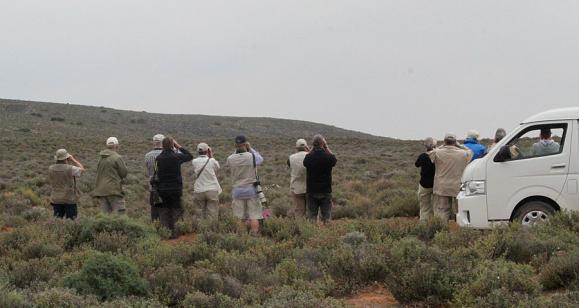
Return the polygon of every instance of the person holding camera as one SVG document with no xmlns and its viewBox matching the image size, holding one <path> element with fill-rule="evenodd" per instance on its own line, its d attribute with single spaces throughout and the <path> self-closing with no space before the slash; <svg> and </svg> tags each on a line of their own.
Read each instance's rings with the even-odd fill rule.
<svg viewBox="0 0 579 308">
<path fill-rule="evenodd" d="M 226 165 L 229 169 L 231 173 L 233 183 L 232 196 L 232 209 L 235 216 L 240 219 L 240 232 L 246 232 L 248 227 L 252 235 L 257 235 L 259 231 L 259 220 L 263 218 L 262 211 L 262 202 L 260 199 L 263 195 L 257 174 L 257 167 L 263 163 L 263 158 L 260 153 L 253 149 L 245 136 L 236 136 L 235 141 L 236 152 L 227 158 Z"/>
<path fill-rule="evenodd" d="M 321 211 L 321 219 L 323 223 L 327 223 L 331 219 L 332 196 L 332 171 L 338 161 L 331 151 L 325 139 L 322 135 L 315 135 L 312 142 L 313 148 L 304 158 L 303 164 L 306 169 L 306 191 L 307 197 L 308 219 L 313 222 L 317 220 L 318 214 Z"/>
<path fill-rule="evenodd" d="M 175 222 L 182 217 L 183 211 L 181 200 L 183 188 L 181 170 L 181 165 L 192 160 L 193 156 L 175 140 L 170 137 L 165 137 L 162 142 L 163 151 L 156 157 L 155 162 L 156 166 L 154 175 L 151 184 L 154 189 L 158 192 L 161 202 L 158 206 L 159 218 L 161 225 L 168 228 L 171 232 L 171 237 L 174 238 L 177 236 L 175 229 Z"/>
<path fill-rule="evenodd" d="M 213 158 L 213 150 L 205 143 L 200 143 L 197 147 L 199 157 L 195 158 L 192 162 L 195 175 L 194 193 L 193 196 L 195 213 L 199 217 L 213 221 L 217 221 L 219 213 L 219 196 L 222 191 L 222 189 L 218 181 L 216 173 L 220 168 L 218 161 Z"/>
<path fill-rule="evenodd" d="M 64 149 L 60 149 L 56 151 L 55 160 L 57 162 L 49 167 L 48 176 L 48 182 L 51 187 L 50 202 L 53 208 L 55 217 L 71 219 L 74 220 L 77 215 L 77 206 L 79 194 L 77 186 L 77 180 L 85 170 L 82 164 L 71 155 Z"/>
<path fill-rule="evenodd" d="M 157 197 L 157 193 L 152 188 L 150 184 L 155 172 L 155 162 L 156 158 L 162 151 L 162 142 L 165 136 L 161 134 L 156 134 L 153 138 L 153 150 L 152 150 L 145 154 L 144 161 L 145 159 L 145 167 L 146 175 L 148 179 L 149 183 L 149 193 L 150 191 L 149 201 L 151 208 L 151 220 L 154 221 L 159 219 L 158 205 L 160 204 L 160 200 Z"/>
<path fill-rule="evenodd" d="M 290 193 L 294 204 L 294 208 L 290 210 L 290 216 L 303 218 L 306 214 L 306 169 L 303 164 L 304 159 L 310 150 L 305 139 L 299 139 L 296 143 L 296 153 L 290 155 L 287 161 L 288 166 L 290 169 Z"/>
</svg>

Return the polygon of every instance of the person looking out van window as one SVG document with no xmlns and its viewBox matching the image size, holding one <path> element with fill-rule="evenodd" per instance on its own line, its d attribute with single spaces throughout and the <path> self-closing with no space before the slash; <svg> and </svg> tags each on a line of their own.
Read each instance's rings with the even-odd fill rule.
<svg viewBox="0 0 579 308">
<path fill-rule="evenodd" d="M 550 128 L 542 128 L 540 132 L 540 139 L 537 143 L 533 144 L 532 151 L 532 156 L 543 156 L 558 153 L 560 149 L 560 145 L 552 139 L 552 134 Z"/>
</svg>

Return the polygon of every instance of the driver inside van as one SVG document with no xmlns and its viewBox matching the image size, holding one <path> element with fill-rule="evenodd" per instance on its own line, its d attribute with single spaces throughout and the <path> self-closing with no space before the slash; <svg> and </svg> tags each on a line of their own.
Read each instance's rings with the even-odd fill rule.
<svg viewBox="0 0 579 308">
<path fill-rule="evenodd" d="M 559 143 L 555 142 L 552 138 L 552 134 L 550 128 L 542 128 L 540 134 L 540 141 L 536 142 L 532 147 L 532 156 L 544 156 L 557 153 L 559 152 L 560 147 Z"/>
</svg>

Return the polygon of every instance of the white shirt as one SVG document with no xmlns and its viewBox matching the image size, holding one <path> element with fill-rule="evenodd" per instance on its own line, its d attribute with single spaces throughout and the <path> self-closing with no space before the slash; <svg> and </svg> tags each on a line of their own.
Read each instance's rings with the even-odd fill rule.
<svg viewBox="0 0 579 308">
<path fill-rule="evenodd" d="M 209 158 L 205 155 L 201 155 L 193 160 L 192 163 L 195 175 L 199 174 L 199 176 L 196 180 L 194 186 L 194 192 L 199 193 L 209 191 L 218 191 L 219 195 L 222 191 L 222 189 L 219 183 L 216 175 L 216 171 L 220 169 L 218 161 L 213 158 Z M 203 167 L 207 162 L 206 166 L 200 174 L 199 173 Z"/>
<path fill-rule="evenodd" d="M 289 157 L 290 175 L 291 175 L 290 186 L 290 191 L 295 194 L 306 194 L 306 169 L 303 164 L 304 158 L 309 152 L 301 151 L 293 154 Z"/>
</svg>

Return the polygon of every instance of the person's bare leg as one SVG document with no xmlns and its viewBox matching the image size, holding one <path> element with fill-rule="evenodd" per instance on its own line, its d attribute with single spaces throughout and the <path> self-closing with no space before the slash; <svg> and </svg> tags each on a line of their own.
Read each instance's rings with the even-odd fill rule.
<svg viewBox="0 0 579 308">
<path fill-rule="evenodd" d="M 250 231 L 252 235 L 258 235 L 259 233 L 259 220 L 254 219 L 252 220 L 248 220 L 250 225 Z"/>
<path fill-rule="evenodd" d="M 238 230 L 239 234 L 243 234 L 247 233 L 248 226 L 247 225 L 247 221 L 245 220 L 241 220 L 239 221 Z"/>
</svg>

